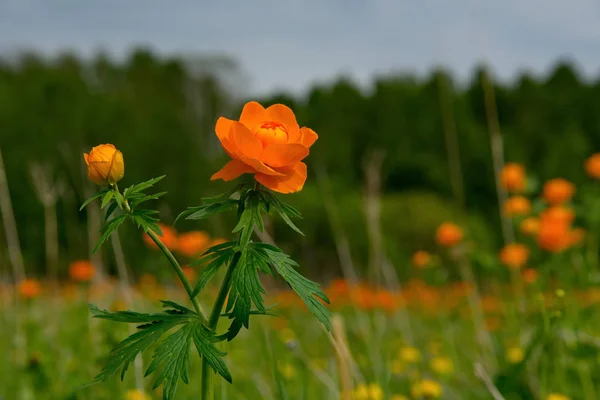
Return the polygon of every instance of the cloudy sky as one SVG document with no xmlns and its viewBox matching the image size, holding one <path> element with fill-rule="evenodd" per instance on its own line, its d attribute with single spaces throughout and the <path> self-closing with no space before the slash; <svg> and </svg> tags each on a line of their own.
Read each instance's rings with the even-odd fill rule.
<svg viewBox="0 0 600 400">
<path fill-rule="evenodd" d="M 467 78 L 476 62 L 488 62 L 500 78 L 509 79 L 521 68 L 544 74 L 559 57 L 571 58 L 579 65 L 581 72 L 591 77 L 600 75 L 600 0 L 253 0 L 176 0 L 172 1 L 146 0 L 0 0 L 0 51 L 13 51 L 20 48 L 38 49 L 50 54 L 62 49 L 72 49 L 89 56 L 102 47 L 118 57 L 125 55 L 132 46 L 144 44 L 161 53 L 201 53 L 226 54 L 236 58 L 250 80 L 248 90 L 254 93 L 263 93 L 278 89 L 303 91 L 312 83 L 331 79 L 340 73 L 351 77 L 366 86 L 374 75 L 399 70 L 426 74 L 434 65 L 443 64 L 451 68 L 457 76 Z"/>
</svg>

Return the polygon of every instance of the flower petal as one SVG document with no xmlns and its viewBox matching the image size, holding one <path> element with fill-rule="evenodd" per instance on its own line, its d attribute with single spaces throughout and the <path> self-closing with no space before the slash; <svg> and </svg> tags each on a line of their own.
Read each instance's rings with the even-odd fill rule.
<svg viewBox="0 0 600 400">
<path fill-rule="evenodd" d="M 318 139 L 318 135 L 311 129 L 306 127 L 303 127 L 300 129 L 301 133 L 301 138 L 300 143 L 309 148 L 311 147 L 314 142 Z"/>
<path fill-rule="evenodd" d="M 257 102 L 252 101 L 247 103 L 246 103 L 244 107 L 240 116 L 239 122 L 245 125 L 250 130 L 266 120 L 265 110 L 264 107 Z"/>
<path fill-rule="evenodd" d="M 242 174 L 255 172 L 255 170 L 250 166 L 239 160 L 233 159 L 226 164 L 223 168 L 211 176 L 211 180 L 221 179 L 225 181 L 230 181 L 235 179 L 242 175 Z"/>
<path fill-rule="evenodd" d="M 255 178 L 259 183 L 276 192 L 283 193 L 291 193 L 300 191 L 303 187 L 307 176 L 307 168 L 306 164 L 300 162 L 293 167 L 285 170 L 279 170 L 285 174 L 285 176 L 271 176 L 260 173 L 255 173 Z"/>
<path fill-rule="evenodd" d="M 305 158 L 309 153 L 309 151 L 307 147 L 301 144 L 295 143 L 290 144 L 272 144 L 267 146 L 262 154 L 261 159 L 266 165 L 276 168 L 295 164 Z"/>
<path fill-rule="evenodd" d="M 250 158 L 259 158 L 263 150 L 262 143 L 259 139 L 255 137 L 245 125 L 237 121 L 233 121 L 229 135 L 230 140 L 237 149 L 234 149 L 234 153 L 243 155 Z"/>
<path fill-rule="evenodd" d="M 233 158 L 235 153 L 237 153 L 237 150 L 230 139 L 230 133 L 232 125 L 236 122 L 223 117 L 220 117 L 217 121 L 215 129 L 217 136 L 221 143 L 223 148 L 228 155 Z"/>
<path fill-rule="evenodd" d="M 277 176 L 284 176 L 284 174 L 277 171 L 264 164 L 261 160 L 255 158 L 247 157 L 241 154 L 237 156 L 237 158 L 253 168 L 258 172 L 260 172 L 266 175 Z"/>
<path fill-rule="evenodd" d="M 288 143 L 297 143 L 301 136 L 296 118 L 292 110 L 288 107 L 282 104 L 274 104 L 266 109 L 266 119 L 270 121 L 274 121 L 282 123 L 285 125 L 288 131 Z"/>
<path fill-rule="evenodd" d="M 89 155 L 86 153 L 83 154 L 86 165 L 89 165 L 89 160 L 88 162 Z"/>
</svg>

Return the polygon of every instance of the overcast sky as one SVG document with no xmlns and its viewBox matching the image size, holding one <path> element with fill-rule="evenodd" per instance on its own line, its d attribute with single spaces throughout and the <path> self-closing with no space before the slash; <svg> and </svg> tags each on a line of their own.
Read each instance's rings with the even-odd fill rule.
<svg viewBox="0 0 600 400">
<path fill-rule="evenodd" d="M 279 89 L 303 92 L 312 82 L 328 80 L 340 74 L 349 76 L 366 85 L 375 74 L 399 70 L 425 74 L 436 64 L 449 66 L 460 77 L 467 78 L 478 60 L 488 62 L 500 78 L 509 79 L 521 68 L 542 74 L 561 56 L 575 60 L 586 76 L 600 76 L 600 0 L 283 0 L 273 1 L 251 0 L 175 0 L 171 1 L 147 0 L 0 0 L 0 51 L 12 51 L 19 48 L 38 49 L 50 54 L 62 49 L 73 49 L 87 56 L 102 47 L 117 56 L 123 56 L 132 46 L 144 44 L 161 53 L 206 53 L 227 54 L 237 59 L 250 79 L 248 91 L 259 94 Z"/>
</svg>

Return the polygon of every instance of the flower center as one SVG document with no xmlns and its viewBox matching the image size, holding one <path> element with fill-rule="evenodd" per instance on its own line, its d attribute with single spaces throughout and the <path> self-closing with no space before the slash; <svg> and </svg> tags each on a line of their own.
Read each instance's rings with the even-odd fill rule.
<svg viewBox="0 0 600 400">
<path fill-rule="evenodd" d="M 254 135 L 263 143 L 263 147 L 269 144 L 283 144 L 288 142 L 288 131 L 285 125 L 278 122 L 272 121 L 265 121 L 253 130 Z"/>
</svg>

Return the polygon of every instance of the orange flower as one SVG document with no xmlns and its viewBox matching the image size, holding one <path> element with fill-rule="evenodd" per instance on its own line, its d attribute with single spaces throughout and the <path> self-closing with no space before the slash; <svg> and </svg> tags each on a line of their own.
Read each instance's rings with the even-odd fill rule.
<svg viewBox="0 0 600 400">
<path fill-rule="evenodd" d="M 537 280 L 538 276 L 538 271 L 532 268 L 527 268 L 522 271 L 522 278 L 525 283 L 530 284 L 534 283 Z"/>
<path fill-rule="evenodd" d="M 552 252 L 559 252 L 569 247 L 571 240 L 569 224 L 555 220 L 549 219 L 542 219 L 541 222 L 537 237 L 537 244 L 543 249 Z"/>
<path fill-rule="evenodd" d="M 538 218 L 534 217 L 528 217 L 523 220 L 520 225 L 520 231 L 524 234 L 529 236 L 533 236 L 536 235 L 539 230 L 540 222 Z"/>
<path fill-rule="evenodd" d="M 529 214 L 531 210 L 531 204 L 529 200 L 525 197 L 521 196 L 514 196 L 507 199 L 504 204 L 504 214 L 511 217 L 516 216 L 520 216 Z"/>
<path fill-rule="evenodd" d="M 553 205 L 558 205 L 569 201 L 575 192 L 575 186 L 570 182 L 562 178 L 558 178 L 547 181 L 544 185 L 543 190 L 543 197 L 546 202 Z"/>
<path fill-rule="evenodd" d="M 210 236 L 206 232 L 200 231 L 193 231 L 181 234 L 180 233 L 177 243 L 177 248 L 179 252 L 189 257 L 196 255 L 202 252 L 207 249 L 210 242 Z"/>
<path fill-rule="evenodd" d="M 500 252 L 499 257 L 501 262 L 505 265 L 511 268 L 520 268 L 526 264 L 529 256 L 529 249 L 525 245 L 516 243 L 512 243 L 505 246 Z"/>
<path fill-rule="evenodd" d="M 158 236 L 160 240 L 169 250 L 173 250 L 177 248 L 178 240 L 177 236 L 177 232 L 172 228 L 162 224 L 158 224 L 162 232 L 162 236 Z M 145 243 L 150 247 L 156 250 L 158 247 L 150 237 L 149 235 L 145 234 L 143 238 Z"/>
<path fill-rule="evenodd" d="M 526 183 L 525 169 L 522 165 L 515 163 L 506 163 L 500 174 L 500 181 L 503 188 L 510 192 L 521 192 L 525 189 Z"/>
<path fill-rule="evenodd" d="M 463 233 L 462 229 L 458 226 L 449 222 L 447 222 L 440 225 L 437 230 L 436 235 L 436 240 L 439 245 L 446 247 L 450 247 L 455 245 L 459 243 L 463 238 Z"/>
<path fill-rule="evenodd" d="M 124 162 L 122 153 L 116 149 L 114 145 L 110 144 L 103 144 L 92 148 L 89 154 L 84 153 L 84 159 L 88 168 L 88 178 L 97 185 L 114 184 L 123 178 L 124 174 Z"/>
<path fill-rule="evenodd" d="M 224 149 L 232 160 L 210 178 L 213 179 L 233 180 L 246 173 L 254 174 L 257 181 L 271 190 L 282 193 L 290 193 L 302 190 L 307 174 L 307 167 L 302 161 L 309 153 L 309 149 L 319 136 L 314 131 L 305 127 L 300 128 L 291 109 L 281 104 L 272 105 L 266 109 L 257 102 L 249 102 L 243 108 L 239 121 L 234 121 L 221 117 L 216 123 L 216 133 Z"/>
<path fill-rule="evenodd" d="M 96 270 L 94 266 L 90 261 L 86 260 L 78 260 L 73 262 L 72 262 L 69 268 L 69 276 L 74 280 L 80 282 L 88 282 L 92 280 L 95 276 Z"/>
<path fill-rule="evenodd" d="M 569 225 L 572 223 L 575 217 L 574 212 L 569 208 L 561 206 L 553 206 L 546 209 L 542 212 L 540 216 L 541 220 L 547 221 L 551 221 L 557 223 L 561 223 Z"/>
<path fill-rule="evenodd" d="M 415 252 L 412 257 L 412 263 L 415 267 L 420 268 L 424 268 L 430 265 L 431 261 L 431 257 L 429 253 L 425 251 L 420 250 Z"/>
<path fill-rule="evenodd" d="M 588 175 L 593 178 L 596 179 L 600 179 L 600 153 L 595 153 L 585 161 L 585 169 Z"/>
<path fill-rule="evenodd" d="M 39 296 L 41 292 L 41 285 L 39 281 L 31 279 L 25 279 L 18 284 L 18 291 L 21 297 L 27 299 L 31 299 Z"/>
</svg>

